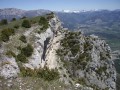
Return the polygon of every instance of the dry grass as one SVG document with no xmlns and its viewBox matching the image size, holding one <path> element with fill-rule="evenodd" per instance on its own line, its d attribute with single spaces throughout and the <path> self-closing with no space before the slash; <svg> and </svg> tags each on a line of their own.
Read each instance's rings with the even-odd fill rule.
<svg viewBox="0 0 120 90">
<path fill-rule="evenodd" d="M 44 79 L 38 78 L 26 77 L 24 78 L 19 78 L 11 80 L 8 80 L 0 79 L 1 80 L 0 85 L 0 90 L 80 90 L 78 89 L 74 89 L 76 88 L 70 85 L 66 85 L 63 83 L 57 80 L 49 82 L 42 80 Z"/>
<path fill-rule="evenodd" d="M 2 66 L 7 65 L 12 63 L 8 61 L 3 61 L 5 62 L 2 62 L 1 66 L 2 64 Z"/>
</svg>

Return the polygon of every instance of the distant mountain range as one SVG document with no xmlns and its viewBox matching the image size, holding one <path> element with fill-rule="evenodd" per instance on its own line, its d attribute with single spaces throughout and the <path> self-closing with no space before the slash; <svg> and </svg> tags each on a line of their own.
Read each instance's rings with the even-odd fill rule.
<svg viewBox="0 0 120 90">
<path fill-rule="evenodd" d="M 115 9 L 117 10 L 90 10 L 88 11 L 84 10 L 78 11 L 80 10 L 65 10 L 57 12 L 57 11 L 55 12 L 61 21 L 62 21 L 63 27 L 68 28 L 70 30 L 81 30 L 85 33 L 90 34 L 95 34 L 104 38 L 106 38 L 110 40 L 111 44 L 112 44 L 111 47 L 116 50 L 117 49 L 119 49 L 120 51 L 120 46 L 119 48 L 120 43 L 118 42 L 120 38 L 120 9 Z M 22 18 L 24 16 L 29 17 L 33 17 L 42 15 L 52 12 L 49 10 L 40 9 L 38 10 L 24 10 L 13 8 L 6 8 L 4 9 L 0 9 L 0 20 L 2 19 L 6 19 L 10 20 L 15 17 L 16 18 Z M 112 43 L 114 42 L 117 44 L 113 45 Z"/>
<path fill-rule="evenodd" d="M 51 12 L 52 11 L 42 9 L 36 10 L 28 10 L 30 11 L 24 10 L 13 8 L 6 8 L 4 9 L 0 9 L 0 21 L 2 19 L 6 19 L 10 20 L 15 17 L 16 18 L 20 18 L 24 16 L 31 17 L 33 17 L 46 14 L 47 13 Z"/>
<path fill-rule="evenodd" d="M 89 12 L 102 11 L 106 10 L 104 9 L 95 9 L 91 10 L 63 10 L 58 12 L 65 13 L 76 13 Z M 120 11 L 120 9 L 115 9 L 117 10 L 107 10 L 110 11 Z"/>
<path fill-rule="evenodd" d="M 120 21 L 120 10 L 118 9 L 116 10 L 111 11 L 109 10 L 98 10 L 82 11 L 67 11 L 59 12 L 57 13 L 59 18 L 60 18 L 60 20 L 64 23 L 63 26 L 66 27 L 70 29 L 74 29 L 79 28 L 81 24 L 84 25 L 82 24 L 86 25 L 95 24 L 100 24 L 100 23 L 104 24 L 105 26 L 107 23 L 107 26 L 111 26 L 113 24 L 111 23 L 118 22 Z M 105 23 L 101 23 L 103 22 L 105 22 Z"/>
<path fill-rule="evenodd" d="M 16 18 L 20 18 L 24 16 L 29 17 L 33 17 L 43 15 L 47 13 L 49 13 L 52 11 L 43 9 L 33 10 L 25 10 L 14 8 L 3 8 L 5 9 L 0 9 L 0 21 L 2 19 L 6 19 L 10 20 L 15 17 Z M 99 16 L 99 12 L 100 13 L 104 14 L 105 11 L 107 14 L 110 14 L 110 12 L 113 13 L 114 12 L 115 13 L 120 12 L 120 9 L 117 9 L 112 11 L 110 10 L 69 10 L 55 11 L 53 12 L 57 13 L 59 18 L 60 18 L 64 23 L 67 18 L 75 19 L 75 18 L 73 14 L 79 15 L 79 16 L 83 15 L 83 16 L 87 14 L 91 16 L 91 15 L 94 17 L 94 15 L 91 14 L 93 14 L 97 15 L 96 14 L 97 12 Z M 66 19 L 66 15 L 67 13 L 67 17 Z M 81 18 L 84 19 L 84 17 Z M 74 18 L 70 18 L 73 17 L 74 17 Z M 64 17 L 65 15 L 65 19 Z M 80 21 L 82 21 L 81 19 Z M 78 19 L 78 16 L 77 17 Z"/>
</svg>

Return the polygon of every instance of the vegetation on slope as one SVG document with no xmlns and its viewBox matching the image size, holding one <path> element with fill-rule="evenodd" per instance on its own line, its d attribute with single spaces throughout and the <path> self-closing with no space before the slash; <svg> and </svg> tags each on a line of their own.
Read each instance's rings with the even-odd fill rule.
<svg viewBox="0 0 120 90">
<path fill-rule="evenodd" d="M 31 25 L 30 21 L 25 19 L 24 21 L 23 19 L 22 26 L 22 27 L 29 28 L 31 27 Z"/>
<path fill-rule="evenodd" d="M 6 28 L 8 29 L 3 29 L 0 34 L 1 38 L 0 36 L 0 40 L 5 41 L 3 42 L 9 41 L 9 38 L 10 36 L 15 34 L 15 30 L 10 28 Z"/>
<path fill-rule="evenodd" d="M 40 17 L 39 24 L 43 27 L 40 29 L 44 30 L 47 29 L 49 25 L 48 20 L 44 17 Z"/>
<path fill-rule="evenodd" d="M 8 23 L 7 19 L 3 19 L 0 21 L 0 25 L 7 25 Z"/>
<path fill-rule="evenodd" d="M 33 69 L 21 67 L 20 69 L 21 73 L 21 76 L 26 77 L 35 77 L 44 79 L 46 81 L 52 81 L 58 79 L 59 79 L 59 74 L 57 70 L 58 69 L 51 69 L 51 70 L 46 67 L 46 68 L 37 69 L 31 70 Z"/>
<path fill-rule="evenodd" d="M 101 37 L 107 41 L 110 46 L 113 50 L 120 50 L 120 27 L 119 29 L 120 25 L 120 19 L 119 14 L 120 16 L 120 12 L 118 9 L 118 11 L 116 10 L 112 11 L 106 10 L 103 10 L 99 11 L 94 11 L 92 12 L 90 11 L 78 13 L 58 13 L 58 15 L 60 19 L 63 23 L 63 26 L 70 29 L 70 30 L 74 30 L 74 29 L 76 30 L 77 28 L 82 30 L 85 34 L 94 34 Z"/>
<path fill-rule="evenodd" d="M 33 47 L 29 44 L 26 45 L 28 46 L 21 48 L 20 49 L 20 54 L 18 54 L 16 58 L 17 58 L 17 61 L 22 61 L 20 62 L 26 63 L 28 61 L 27 57 L 30 57 L 32 55 L 33 51 Z"/>
<path fill-rule="evenodd" d="M 69 77 L 72 78 L 76 79 L 74 78 L 76 77 L 75 72 L 77 70 L 83 70 L 85 69 L 87 64 L 91 59 L 89 53 L 86 52 L 90 49 L 87 50 L 83 53 L 81 53 L 81 46 L 80 48 L 81 43 L 80 45 L 81 32 L 67 32 L 66 30 L 65 36 L 61 41 L 60 43 L 62 47 L 60 49 L 56 50 L 56 54 L 60 57 L 60 59 L 63 63 L 63 65 L 66 69 L 70 75 Z M 87 83 L 83 82 L 84 81 L 85 81 L 82 77 L 82 80 L 83 81 L 80 81 L 81 79 L 81 78 L 77 78 L 79 79 L 80 83 L 81 82 L 80 84 L 84 84 L 84 85 Z M 87 45 L 83 45 L 83 49 L 84 47 L 85 49 L 89 47 L 91 45 L 89 45 L 85 43 Z M 65 58 L 68 57 L 69 57 L 69 59 Z M 79 80 L 75 80 L 76 81 L 78 81 Z"/>
<path fill-rule="evenodd" d="M 26 37 L 23 35 L 19 38 L 22 42 L 27 43 Z"/>
<path fill-rule="evenodd" d="M 9 22 L 5 19 L 1 20 L 0 29 L 0 40 L 5 42 L 10 40 L 9 39 L 10 36 L 15 34 L 16 33 L 20 33 L 18 34 L 23 33 L 25 32 L 25 28 L 29 28 L 34 25 L 38 25 L 38 24 L 43 27 L 40 28 L 40 31 L 37 33 L 41 33 L 41 31 L 45 31 L 48 27 L 49 25 L 49 21 L 52 17 L 53 19 L 53 13 L 49 13 L 51 14 L 48 14 L 44 16 L 39 16 L 31 18 L 27 18 L 27 17 L 20 19 L 16 20 L 14 17 L 11 22 Z M 21 38 L 24 43 L 25 42 L 27 41 L 23 41 L 23 37 Z"/>
<path fill-rule="evenodd" d="M 28 18 L 26 17 L 18 20 L 17 21 L 14 17 L 11 22 L 8 22 L 8 24 L 1 24 L 0 26 L 0 30 L 1 38 L 0 36 L 1 41 L 5 41 L 4 42 L 8 41 L 6 44 L 6 48 L 7 46 L 11 46 L 11 48 L 7 48 L 9 49 L 5 51 L 5 54 L 9 57 L 14 57 L 16 60 L 19 66 L 21 72 L 21 76 L 24 77 L 35 77 L 44 79 L 46 81 L 50 81 L 55 80 L 59 78 L 59 74 L 57 70 L 56 69 L 54 70 L 50 70 L 47 68 L 41 69 L 37 69 L 33 70 L 28 68 L 24 68 L 22 65 L 22 63 L 27 63 L 29 58 L 33 53 L 34 49 L 31 42 L 31 44 L 28 44 L 29 40 L 27 38 L 24 34 L 26 31 L 26 30 L 30 30 L 25 28 L 29 28 L 35 25 L 39 25 L 41 27 L 40 30 L 41 31 L 45 31 L 49 26 L 49 21 L 52 17 L 53 19 L 53 13 L 49 13 L 51 14 L 48 14 L 44 16 L 40 16 L 32 18 Z M 13 42 L 17 43 L 17 45 L 13 45 Z M 11 35 L 11 39 L 9 41 L 9 38 Z M 17 49 L 17 53 L 13 53 L 16 52 Z M 13 35 L 15 36 L 12 36 Z"/>
</svg>

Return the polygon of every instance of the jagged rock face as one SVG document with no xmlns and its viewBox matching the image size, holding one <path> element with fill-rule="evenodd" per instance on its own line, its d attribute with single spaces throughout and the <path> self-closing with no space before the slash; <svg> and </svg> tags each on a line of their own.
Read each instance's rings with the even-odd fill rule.
<svg viewBox="0 0 120 90">
<path fill-rule="evenodd" d="M 34 44 L 34 52 L 32 56 L 29 61 L 30 62 L 23 65 L 26 67 L 33 68 L 31 69 L 37 68 L 37 69 L 41 67 L 42 69 L 47 63 L 46 57 L 48 60 L 51 60 L 51 58 L 47 58 L 48 56 L 46 54 L 52 45 L 51 45 L 55 39 L 56 32 L 60 30 L 61 30 L 61 24 L 59 20 L 58 21 L 57 17 L 53 18 L 52 18 L 49 23 L 50 25 L 50 27 L 44 32 L 40 34 L 36 33 L 31 33 L 35 35 L 32 35 L 36 38 Z M 53 57 L 52 55 L 51 57 Z"/>
<path fill-rule="evenodd" d="M 60 80 L 65 82 L 66 84 L 73 83 L 71 84 L 79 83 L 78 86 L 81 90 L 116 90 L 116 82 L 115 84 L 116 78 L 116 72 L 115 70 L 113 61 L 111 59 L 111 52 L 110 48 L 106 43 L 105 41 L 100 39 L 96 36 L 93 35 L 89 36 L 85 36 L 80 32 L 71 32 L 63 29 L 59 20 L 55 15 L 49 22 L 50 27 L 43 32 L 39 33 L 36 33 L 40 30 L 38 29 L 42 26 L 34 26 L 27 30 L 24 34 L 27 38 L 28 42 L 31 43 L 34 48 L 34 50 L 32 56 L 28 58 L 28 62 L 26 63 L 22 63 L 23 66 L 27 68 L 34 69 L 32 70 L 47 67 L 50 69 L 58 69 L 58 70 L 60 74 Z M 7 50 L 5 46 L 9 46 L 10 43 L 16 42 L 11 47 L 16 54 L 20 53 L 19 52 L 16 48 L 17 47 L 21 45 L 21 46 L 25 46 L 25 44 L 21 43 L 17 39 L 14 35 L 10 40 L 9 43 L 2 43 L 0 47 L 0 54 L 1 52 L 0 61 L 0 76 L 3 76 L 7 78 L 12 77 L 17 77 L 18 73 L 20 72 L 19 67 L 16 62 L 14 57 L 8 57 L 4 55 L 5 51 Z M 16 36 L 20 36 L 18 33 Z"/>
<path fill-rule="evenodd" d="M 111 61 L 110 48 L 105 42 L 104 40 L 101 40 L 98 38 L 91 36 L 90 38 L 92 39 L 88 41 L 90 41 L 90 42 L 93 46 L 93 47 L 90 53 L 91 55 L 91 57 L 92 61 L 88 63 L 88 67 L 87 68 L 88 72 L 83 73 L 86 74 L 86 78 L 88 79 L 88 82 L 98 86 L 103 89 L 103 88 L 107 88 L 108 87 L 112 90 L 112 89 L 115 90 L 115 88 L 116 74 L 113 61 Z M 109 82 L 110 81 L 112 82 Z"/>
<path fill-rule="evenodd" d="M 111 59 L 111 52 L 110 48 L 106 43 L 105 41 L 100 39 L 96 36 L 93 35 L 86 37 L 78 32 L 70 32 L 66 31 L 64 34 L 64 38 L 61 41 L 61 46 L 57 52 L 58 55 L 63 63 L 65 67 L 73 78 L 75 77 L 77 78 L 76 81 L 78 81 L 81 85 L 86 86 L 93 87 L 93 89 L 103 89 L 115 90 L 116 88 L 116 82 L 115 84 L 116 78 L 116 72 L 115 70 L 113 61 Z"/>
<path fill-rule="evenodd" d="M 47 62 L 46 57 L 47 59 L 51 59 L 52 58 L 48 58 L 46 54 L 46 53 L 50 52 L 47 50 L 49 50 L 57 33 L 57 31 L 61 30 L 62 26 L 61 27 L 61 23 L 57 17 L 56 16 L 49 21 L 49 25 L 50 25 L 48 29 L 47 29 L 43 32 L 39 34 L 38 32 L 41 26 L 36 26 L 29 28 L 31 29 L 25 30 L 27 31 L 23 33 L 26 38 L 27 38 L 29 44 L 30 42 L 34 48 L 34 49 L 33 53 L 31 57 L 29 57 L 29 59 L 27 63 L 22 63 L 23 66 L 27 68 L 33 69 L 37 69 L 45 67 L 47 64 Z M 19 52 L 16 47 L 22 46 L 26 46 L 25 44 L 21 43 L 22 42 L 18 40 L 20 39 L 15 37 L 17 36 L 21 36 L 18 34 L 14 35 L 16 36 L 11 37 L 11 40 L 7 43 L 3 43 L 2 42 L 0 51 L 1 55 L 0 60 L 1 60 L 3 61 L 0 61 L 1 65 L 0 71 L 1 76 L 8 77 L 8 78 L 13 77 L 18 75 L 16 74 L 20 72 L 20 71 L 14 57 L 10 58 L 9 58 L 5 55 L 4 55 L 7 51 L 13 49 L 11 50 L 17 54 L 19 53 Z M 10 74 L 10 71 L 13 71 L 13 73 L 11 72 Z M 50 66 L 52 65 L 48 66 L 48 67 L 52 67 Z M 11 63 L 11 65 L 8 64 Z M 32 39 L 34 40 L 31 40 Z M 8 47 L 9 46 L 11 47 Z M 9 49 L 10 48 L 12 49 Z M 9 63 L 6 63 L 7 62 Z"/>
<path fill-rule="evenodd" d="M 17 77 L 17 75 L 20 71 L 18 66 L 14 58 L 12 58 L 4 57 L 3 59 L 2 57 L 3 63 L 1 63 L 0 70 L 0 75 L 3 77 L 8 78 L 13 77 Z M 8 63 L 8 61 L 9 61 L 9 62 Z"/>
</svg>

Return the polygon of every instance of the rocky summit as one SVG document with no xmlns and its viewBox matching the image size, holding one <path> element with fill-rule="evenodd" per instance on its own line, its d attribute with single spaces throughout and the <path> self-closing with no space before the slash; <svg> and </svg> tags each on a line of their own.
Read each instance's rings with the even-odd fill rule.
<svg viewBox="0 0 120 90">
<path fill-rule="evenodd" d="M 9 22 L 8 25 L 16 22 L 18 26 L 20 26 L 18 28 L 14 27 L 14 29 L 5 29 L 0 28 L 1 39 L 0 42 L 0 75 L 1 79 L 0 86 L 1 84 L 0 90 L 17 90 L 15 89 L 22 90 L 50 90 L 50 89 L 52 85 L 54 86 L 54 90 L 75 90 L 73 89 L 80 90 L 116 90 L 116 72 L 113 61 L 112 60 L 111 54 L 111 50 L 108 44 L 103 40 L 101 40 L 98 36 L 92 35 L 88 36 L 82 35 L 84 34 L 79 31 L 73 32 L 65 29 L 62 27 L 61 22 L 58 18 L 57 16 L 52 13 L 46 15 L 31 19 L 31 18 L 27 19 L 32 23 L 30 27 L 20 27 L 21 23 L 19 25 L 17 22 L 18 20 L 13 22 Z M 51 83 L 51 86 L 49 85 L 48 84 L 48 89 L 43 89 L 46 88 L 45 86 L 46 82 Z M 58 84 L 59 86 L 55 85 L 56 81 L 65 85 L 65 86 Z M 30 79 L 26 78 L 34 77 L 33 81 L 30 84 Z M 14 34 L 7 34 L 4 32 L 8 30 L 9 32 Z M 44 81 L 44 84 L 41 83 Z M 1 81 L 4 80 L 4 82 Z M 34 82 L 34 87 L 33 85 Z M 8 89 L 3 89 L 6 88 Z"/>
</svg>

